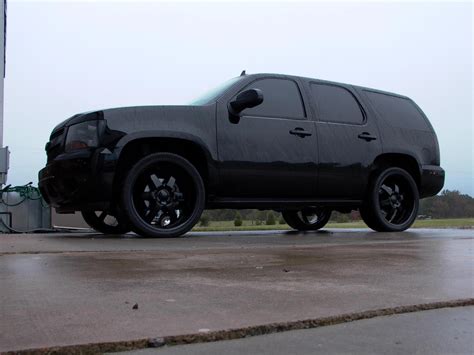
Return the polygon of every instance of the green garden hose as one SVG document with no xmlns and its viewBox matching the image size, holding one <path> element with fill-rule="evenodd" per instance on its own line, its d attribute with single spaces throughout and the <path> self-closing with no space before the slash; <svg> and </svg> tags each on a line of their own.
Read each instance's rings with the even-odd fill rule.
<svg viewBox="0 0 474 355">
<path fill-rule="evenodd" d="M 42 196 L 40 191 L 37 187 L 31 186 L 31 183 L 20 186 L 11 187 L 11 185 L 7 185 L 6 187 L 1 190 L 0 203 L 1 203 L 9 207 L 11 207 L 19 205 L 25 201 L 29 199 L 30 200 L 41 200 L 42 207 L 47 207 Z M 3 198 L 3 193 L 15 192 L 18 193 L 20 197 L 20 201 L 12 204 L 7 203 Z"/>
</svg>

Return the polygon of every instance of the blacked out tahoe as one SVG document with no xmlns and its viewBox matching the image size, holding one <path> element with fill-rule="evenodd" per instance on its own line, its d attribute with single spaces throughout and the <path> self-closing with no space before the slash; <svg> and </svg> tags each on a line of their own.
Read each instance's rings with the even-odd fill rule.
<svg viewBox="0 0 474 355">
<path fill-rule="evenodd" d="M 140 235 L 152 237 L 177 237 L 189 231 L 198 221 L 204 209 L 227 208 L 272 209 L 281 213 L 290 227 L 301 231 L 321 229 L 328 221 L 332 211 L 347 213 L 358 209 L 366 224 L 375 231 L 402 231 L 410 227 L 416 218 L 420 199 L 437 194 L 444 185 L 444 171 L 440 166 L 440 154 L 436 133 L 422 110 L 408 97 L 363 87 L 294 76 L 267 74 L 247 75 L 243 73 L 186 106 L 151 106 L 116 108 L 78 114 L 55 127 L 46 146 L 47 166 L 39 172 L 39 186 L 46 201 L 60 213 L 80 211 L 88 224 L 98 232 L 122 234 L 132 230 Z"/>
</svg>

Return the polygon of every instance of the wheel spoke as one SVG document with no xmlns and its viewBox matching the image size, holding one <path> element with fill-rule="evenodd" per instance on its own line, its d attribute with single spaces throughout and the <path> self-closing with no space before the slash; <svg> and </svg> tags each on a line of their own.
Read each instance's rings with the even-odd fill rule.
<svg viewBox="0 0 474 355">
<path fill-rule="evenodd" d="M 170 209 L 169 211 L 169 215 L 171 219 L 171 223 L 172 223 L 176 222 L 179 218 L 177 213 L 175 209 Z"/>
<path fill-rule="evenodd" d="M 308 219 L 306 215 L 306 213 L 305 215 L 302 211 L 301 213 L 301 218 L 304 223 L 309 224 L 310 224 Z"/>
<path fill-rule="evenodd" d="M 302 211 L 297 215 L 301 215 L 301 219 L 305 224 L 309 225 L 313 225 L 317 223 L 323 218 L 324 212 L 317 210 L 318 211 L 313 211 L 309 210 L 311 211 Z"/>
<path fill-rule="evenodd" d="M 396 183 L 394 187 L 395 193 L 399 194 L 399 187 Z"/>
<path fill-rule="evenodd" d="M 391 205 L 390 199 L 387 198 L 387 199 L 380 200 L 380 204 L 382 207 L 386 207 Z"/>
<path fill-rule="evenodd" d="M 394 219 L 398 211 L 398 208 L 395 208 L 391 211 L 393 211 L 391 217 L 387 220 L 391 223 Z"/>
<path fill-rule="evenodd" d="M 162 220 L 165 215 L 165 212 L 164 214 L 163 209 L 160 209 L 154 218 L 154 220 L 156 220 L 155 226 L 156 225 L 160 226 Z"/>
<path fill-rule="evenodd" d="M 388 195 L 392 195 L 393 194 L 393 190 L 389 187 L 387 185 L 383 184 L 381 187 L 381 189 L 387 193 Z"/>
<path fill-rule="evenodd" d="M 113 216 L 110 217 L 112 217 L 112 221 L 109 220 L 107 223 L 104 219 L 104 223 L 107 225 L 112 226 L 118 226 L 119 223 L 118 222 L 117 218 Z"/>
<path fill-rule="evenodd" d="M 161 207 L 158 203 L 155 202 L 149 210 L 148 214 L 145 215 L 144 219 L 147 223 L 151 223 L 158 213 L 160 211 Z"/>
<path fill-rule="evenodd" d="M 176 179 L 172 176 L 169 177 L 171 178 L 169 178 L 167 183 L 166 184 L 168 187 L 172 189 L 173 188 L 174 188 L 175 183 Z"/>
<path fill-rule="evenodd" d="M 154 174 L 153 174 L 149 176 L 147 184 L 151 192 L 155 190 L 160 186 L 160 182 L 156 175 Z"/>
<path fill-rule="evenodd" d="M 299 218 L 303 223 L 308 224 L 307 216 L 305 214 L 303 210 L 296 212 L 297 218 Z"/>
<path fill-rule="evenodd" d="M 98 217 L 99 220 L 103 222 L 104 221 L 106 216 L 107 216 L 107 212 L 106 211 L 102 211 Z"/>
<path fill-rule="evenodd" d="M 180 202 L 184 201 L 184 196 L 183 194 L 179 192 L 175 192 L 174 195 L 175 202 L 176 201 Z"/>
</svg>

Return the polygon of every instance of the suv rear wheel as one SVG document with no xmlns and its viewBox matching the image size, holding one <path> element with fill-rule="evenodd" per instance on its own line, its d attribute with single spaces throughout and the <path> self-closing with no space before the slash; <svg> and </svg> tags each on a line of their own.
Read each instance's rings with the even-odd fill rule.
<svg viewBox="0 0 474 355">
<path fill-rule="evenodd" d="M 417 186 L 412 176 L 406 171 L 400 168 L 393 167 L 382 171 L 377 174 L 370 185 L 367 198 L 360 210 L 361 216 L 366 224 L 372 229 L 377 231 L 394 232 L 406 230 L 413 224 L 416 218 L 419 206 L 419 194 Z"/>
<path fill-rule="evenodd" d="M 189 161 L 178 155 L 170 153 L 156 153 L 143 158 L 133 167 L 125 178 L 122 194 L 122 207 L 135 232 L 143 236 L 152 237 L 176 237 L 186 233 L 198 222 L 204 208 L 205 200 L 205 188 L 200 174 Z"/>
<path fill-rule="evenodd" d="M 105 211 L 80 211 L 85 221 L 90 227 L 99 232 L 105 234 L 126 234 L 131 230 L 129 226 L 125 223 L 114 216 Z"/>
<path fill-rule="evenodd" d="M 331 214 L 331 210 L 326 209 L 322 208 L 304 208 L 303 210 L 297 211 L 283 211 L 282 215 L 287 224 L 294 229 L 303 231 L 308 230 L 316 230 L 320 229 L 326 225 L 330 218 Z"/>
</svg>

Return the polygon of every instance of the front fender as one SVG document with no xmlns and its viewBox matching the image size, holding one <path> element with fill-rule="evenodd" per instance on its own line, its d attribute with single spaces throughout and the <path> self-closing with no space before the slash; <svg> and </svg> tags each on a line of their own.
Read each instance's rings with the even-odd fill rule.
<svg viewBox="0 0 474 355">
<path fill-rule="evenodd" d="M 188 133 L 169 130 L 155 130 L 151 131 L 147 130 L 148 131 L 141 131 L 128 134 L 123 137 L 117 142 L 115 147 L 114 152 L 118 160 L 122 151 L 126 145 L 132 142 L 137 140 L 146 138 L 165 139 L 179 139 L 188 141 L 196 144 L 201 147 L 201 148 L 205 154 L 208 161 L 216 161 L 216 152 L 207 144 L 199 137 Z"/>
</svg>

